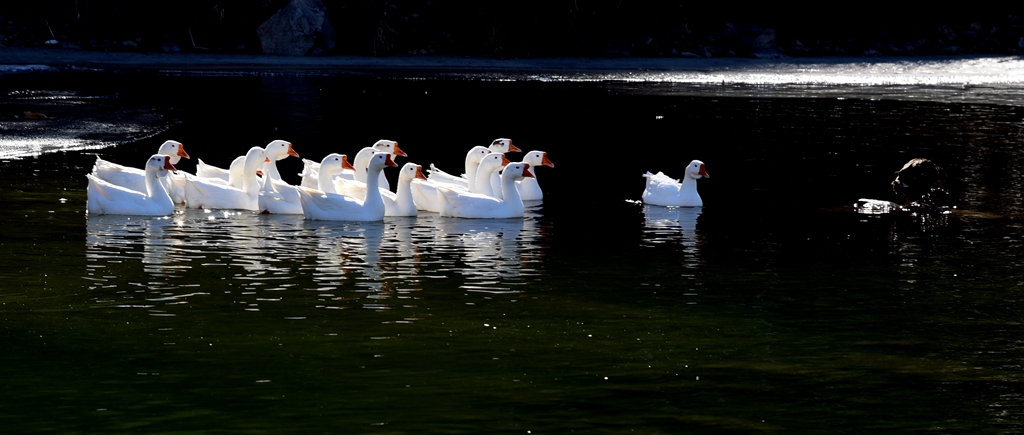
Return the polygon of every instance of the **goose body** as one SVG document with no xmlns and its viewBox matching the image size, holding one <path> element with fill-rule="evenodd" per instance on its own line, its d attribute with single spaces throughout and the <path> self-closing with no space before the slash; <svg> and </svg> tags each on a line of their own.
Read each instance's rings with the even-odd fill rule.
<svg viewBox="0 0 1024 435">
<path fill-rule="evenodd" d="M 133 190 L 107 182 L 93 174 L 87 174 L 88 181 L 87 194 L 87 209 L 89 214 L 102 214 L 161 216 L 172 214 L 175 206 L 164 185 L 157 178 L 166 177 L 169 170 L 175 170 L 170 161 L 171 157 L 159 154 L 151 156 L 146 165 L 144 180 L 145 188 L 142 192 Z"/>
<path fill-rule="evenodd" d="M 532 175 L 526 162 L 509 163 L 501 173 L 501 184 L 504 198 L 500 199 L 490 196 L 479 194 L 458 191 L 444 187 L 439 187 L 438 192 L 441 216 L 465 218 L 512 218 L 525 216 L 525 208 L 515 187 L 515 181 Z"/>
<path fill-rule="evenodd" d="M 293 148 L 292 143 L 281 140 L 274 140 L 264 147 L 266 158 L 262 165 L 263 179 L 263 187 L 259 195 L 259 209 L 262 213 L 273 214 L 303 214 L 298 192 L 295 187 L 282 180 L 276 164 L 277 160 L 282 160 L 290 156 L 299 157 L 298 153 Z"/>
<path fill-rule="evenodd" d="M 256 171 L 266 159 L 265 150 L 259 147 L 252 147 L 246 155 L 242 173 L 241 188 L 229 185 L 220 181 L 214 181 L 207 178 L 192 176 L 187 176 L 185 182 L 185 193 L 188 207 L 193 208 L 216 209 L 238 209 L 259 211 L 259 185 L 256 179 Z"/>
<path fill-rule="evenodd" d="M 552 168 L 555 166 L 548 157 L 546 152 L 540 151 L 531 151 L 524 156 L 523 161 L 531 165 L 533 168 L 534 177 L 528 177 L 516 182 L 516 186 L 523 201 L 539 201 L 543 200 L 543 193 L 536 179 L 536 169 L 540 166 L 547 166 Z"/>
<path fill-rule="evenodd" d="M 497 174 L 503 166 L 509 163 L 508 159 L 501 153 L 495 153 L 487 152 L 485 156 L 479 160 L 475 169 L 471 171 L 474 175 L 474 180 L 470 183 L 474 187 L 470 189 L 461 184 L 451 184 L 429 179 L 419 179 L 413 180 L 411 185 L 414 202 L 418 209 L 435 212 L 441 212 L 441 200 L 438 194 L 438 188 L 443 188 L 461 192 L 474 193 L 490 196 L 497 196 L 494 191 L 489 181 L 491 177 Z"/>
<path fill-rule="evenodd" d="M 400 170 L 396 192 L 392 192 L 379 188 L 385 207 L 385 216 L 417 216 L 417 207 L 413 199 L 412 182 L 417 179 L 422 180 L 426 179 L 421 166 L 413 163 L 406 163 Z M 337 192 L 352 197 L 356 198 L 365 196 L 366 184 L 358 181 L 339 178 L 335 178 L 334 183 Z"/>
<path fill-rule="evenodd" d="M 133 191 L 146 192 L 146 183 L 145 170 L 121 165 L 97 157 L 95 164 L 91 172 L 93 176 L 110 184 L 120 186 Z M 167 140 L 158 149 L 157 154 L 171 157 L 169 161 L 173 165 L 178 163 L 182 157 L 190 158 L 179 141 Z M 162 183 L 174 202 L 178 203 L 185 202 L 183 184 L 176 183 L 172 173 L 158 179 Z"/>
<path fill-rule="evenodd" d="M 643 203 L 662 206 L 699 207 L 703 205 L 702 199 L 698 193 L 696 185 L 698 178 L 710 178 L 702 161 L 694 160 L 686 167 L 682 181 L 673 179 L 661 172 L 654 174 L 648 172 L 643 175 L 647 180 L 645 189 L 642 195 Z"/>
<path fill-rule="evenodd" d="M 385 207 L 379 189 L 379 174 L 385 166 L 396 166 L 388 153 L 379 152 L 372 156 L 368 165 L 366 188 L 366 193 L 362 201 L 345 195 L 328 193 L 304 187 L 298 187 L 304 215 L 307 219 L 318 220 L 357 221 L 381 221 L 385 214 Z"/>
<path fill-rule="evenodd" d="M 473 147 L 467 155 L 466 164 L 466 172 L 461 176 L 454 176 L 436 168 L 432 163 L 428 179 L 435 182 L 450 184 L 467 188 L 471 191 L 476 190 L 474 184 L 476 179 L 475 170 L 480 160 L 488 153 L 498 153 L 503 154 L 509 152 L 520 152 L 521 150 L 513 145 L 511 139 L 505 138 L 495 139 L 487 148 L 479 146 Z M 500 181 L 496 172 L 490 176 L 491 190 L 500 197 Z M 472 160 L 475 156 L 477 160 Z"/>
<path fill-rule="evenodd" d="M 480 162 L 490 152 L 487 147 L 479 146 L 474 146 L 467 154 L 465 161 L 465 173 L 461 176 L 457 176 L 449 174 L 437 168 L 432 163 L 430 167 L 428 180 L 446 183 L 471 188 L 474 182 L 477 168 Z"/>
<path fill-rule="evenodd" d="M 301 180 L 300 185 L 306 187 L 317 189 L 319 185 L 319 171 L 322 164 L 308 159 L 302 159 L 303 163 L 303 171 L 297 175 L 299 175 Z"/>
<path fill-rule="evenodd" d="M 224 181 L 228 181 L 230 177 L 230 172 L 235 166 L 235 161 L 244 161 L 244 156 L 241 156 L 233 161 L 229 169 L 225 169 L 205 163 L 202 159 L 197 159 L 196 173 L 195 175 L 202 178 L 216 179 L 220 179 Z"/>
</svg>

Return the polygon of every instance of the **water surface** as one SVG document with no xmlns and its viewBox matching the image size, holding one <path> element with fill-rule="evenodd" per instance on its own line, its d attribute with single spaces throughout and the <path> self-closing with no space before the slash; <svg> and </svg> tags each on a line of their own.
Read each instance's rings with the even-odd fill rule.
<svg viewBox="0 0 1024 435">
<path fill-rule="evenodd" d="M 128 432 L 581 433 L 847 433 L 882 432 L 1014 433 L 1021 432 L 1021 205 L 1022 113 L 1013 96 L 956 99 L 955 86 L 927 83 L 910 85 L 929 99 L 874 97 L 881 85 L 735 83 L 730 93 L 712 85 L 618 80 L 501 80 L 441 77 L 294 75 L 204 76 L 133 75 L 82 71 L 15 77 L 4 82 L 4 111 L 40 110 L 59 114 L 60 122 L 16 120 L 15 136 L 80 138 L 98 116 L 78 106 L 103 107 L 131 133 L 108 132 L 116 146 L 8 155 L 0 162 L 1 198 L 0 359 L 8 384 L 0 395 L 0 422 L 11 433 Z M 244 149 L 276 139 L 291 140 L 302 157 L 317 159 L 334 150 L 350 154 L 380 138 L 397 139 L 412 161 L 457 170 L 468 147 L 510 136 L 520 148 L 546 150 L 557 166 L 536 171 L 547 198 L 523 219 L 483 221 L 421 216 L 367 224 L 315 222 L 296 217 L 182 209 L 165 219 L 85 215 L 85 177 L 96 154 L 123 163 L 145 158 L 165 139 L 181 140 L 192 157 L 223 166 Z M 857 198 L 894 199 L 887 185 L 903 162 L 919 155 L 941 162 L 951 175 L 948 213 L 857 213 Z M 712 178 L 699 181 L 705 208 L 675 209 L 638 205 L 645 170 L 674 174 L 694 157 L 704 161 Z M 280 163 L 285 178 L 295 183 L 301 164 L 292 158 Z M 192 172 L 195 162 L 184 159 L 178 168 Z M 37 100 L 22 95 L 70 96 Z"/>
</svg>

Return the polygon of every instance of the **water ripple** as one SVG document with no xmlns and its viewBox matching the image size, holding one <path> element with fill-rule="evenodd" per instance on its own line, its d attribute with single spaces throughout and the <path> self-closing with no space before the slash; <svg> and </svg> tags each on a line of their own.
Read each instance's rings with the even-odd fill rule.
<svg viewBox="0 0 1024 435">
<path fill-rule="evenodd" d="M 196 299 L 213 298 L 206 304 L 221 304 L 220 299 L 245 296 L 244 302 L 233 301 L 247 311 L 258 311 L 270 304 L 313 301 L 307 308 L 392 310 L 403 308 L 403 299 L 422 299 L 425 281 L 442 280 L 463 291 L 496 295 L 519 294 L 539 273 L 543 244 L 539 242 L 541 229 L 536 219 L 464 220 L 427 215 L 416 218 L 388 218 L 385 222 L 355 223 L 307 221 L 298 216 L 268 216 L 249 213 L 179 210 L 170 218 L 142 218 L 115 216 L 92 216 L 87 219 L 86 255 L 88 264 L 85 277 L 91 283 L 92 299 L 96 307 L 163 309 L 174 315 L 172 305 L 197 303 Z M 314 292 L 315 299 L 293 293 Z M 130 291 L 115 283 L 129 282 Z"/>
</svg>

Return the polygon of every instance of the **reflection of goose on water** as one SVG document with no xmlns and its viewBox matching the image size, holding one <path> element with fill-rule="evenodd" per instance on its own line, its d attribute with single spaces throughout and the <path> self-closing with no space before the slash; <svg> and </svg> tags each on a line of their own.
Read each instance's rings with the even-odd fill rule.
<svg viewBox="0 0 1024 435">
<path fill-rule="evenodd" d="M 699 160 L 694 160 L 684 169 L 684 176 L 681 181 L 669 177 L 661 172 L 654 174 L 648 172 L 643 175 L 647 180 L 642 199 L 645 204 L 664 206 L 691 207 L 699 207 L 703 205 L 702 200 L 697 191 L 697 180 L 701 178 L 711 178 L 705 169 L 704 163 Z"/>
<path fill-rule="evenodd" d="M 449 252 L 459 252 L 468 267 L 457 268 L 460 274 L 467 277 L 475 277 L 496 280 L 522 275 L 525 260 L 530 256 L 524 253 L 535 250 L 537 236 L 536 221 L 529 219 L 442 219 L 435 220 L 437 230 L 435 244 Z M 485 286 L 494 290 L 490 284 Z"/>
<path fill-rule="evenodd" d="M 696 233 L 698 217 L 702 214 L 702 207 L 689 207 L 669 208 L 657 206 L 649 206 L 645 205 L 643 209 L 645 220 L 645 239 L 652 244 L 658 244 L 677 239 L 684 245 L 696 248 L 698 240 Z"/>
</svg>

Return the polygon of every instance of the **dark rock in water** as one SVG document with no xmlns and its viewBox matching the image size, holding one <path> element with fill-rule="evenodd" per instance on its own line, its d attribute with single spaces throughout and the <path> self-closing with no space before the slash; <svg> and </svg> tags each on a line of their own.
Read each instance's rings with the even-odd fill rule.
<svg viewBox="0 0 1024 435">
<path fill-rule="evenodd" d="M 321 0 L 291 0 L 288 4 L 256 29 L 257 34 L 261 42 L 263 54 L 271 54 L 293 56 L 301 56 L 309 54 L 319 55 L 332 50 L 335 46 L 334 37 L 334 30 L 327 13 L 326 7 Z"/>
<path fill-rule="evenodd" d="M 777 59 L 786 57 L 776 45 L 776 40 L 775 31 L 771 28 L 762 30 L 757 34 L 748 40 L 748 45 L 751 51 L 752 57 L 763 59 Z"/>
<path fill-rule="evenodd" d="M 930 194 L 934 188 L 943 189 L 946 177 L 945 170 L 930 160 L 922 158 L 914 158 L 907 163 L 897 172 L 897 176 L 892 183 L 893 192 L 905 200 L 906 205 L 916 202 L 928 202 Z"/>
</svg>

